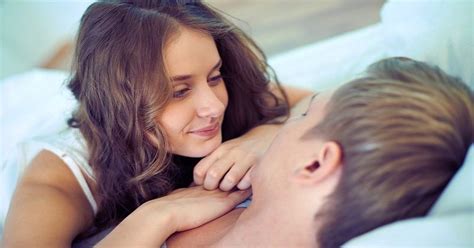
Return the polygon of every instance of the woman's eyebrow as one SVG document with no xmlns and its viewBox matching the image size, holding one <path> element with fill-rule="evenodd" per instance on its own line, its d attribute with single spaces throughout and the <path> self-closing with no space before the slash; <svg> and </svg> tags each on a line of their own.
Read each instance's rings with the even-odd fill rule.
<svg viewBox="0 0 474 248">
<path fill-rule="evenodd" d="M 219 59 L 219 60 L 216 65 L 214 65 L 211 69 L 208 74 L 210 75 L 212 72 L 218 69 L 220 69 L 220 68 L 222 65 L 222 59 Z"/>
<path fill-rule="evenodd" d="M 307 109 L 304 113 L 303 115 L 307 115 L 308 112 L 310 108 L 312 103 L 315 98 L 319 93 L 315 93 L 311 98 L 308 105 Z"/>
<path fill-rule="evenodd" d="M 184 81 L 189 79 L 192 78 L 192 75 L 179 75 L 171 77 L 171 81 L 173 82 L 180 81 Z M 209 73 L 209 74 L 213 72 L 215 70 L 219 68 L 222 64 L 222 60 L 220 58 L 219 60 L 211 69 Z"/>
</svg>

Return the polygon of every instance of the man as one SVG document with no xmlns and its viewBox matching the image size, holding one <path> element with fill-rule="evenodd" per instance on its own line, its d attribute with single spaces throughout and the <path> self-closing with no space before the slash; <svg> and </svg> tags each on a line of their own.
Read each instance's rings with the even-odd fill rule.
<svg viewBox="0 0 474 248">
<path fill-rule="evenodd" d="M 347 241 L 380 226 L 399 220 L 425 215 L 437 199 L 449 181 L 462 164 L 468 149 L 474 140 L 474 93 L 458 79 L 447 75 L 440 70 L 423 63 L 404 58 L 391 58 L 376 63 L 369 67 L 366 76 L 346 84 L 334 92 L 316 95 L 312 100 L 306 114 L 289 122 L 275 139 L 259 165 L 255 167 L 251 175 L 253 194 L 252 204 L 246 209 L 236 209 L 218 219 L 196 229 L 174 235 L 167 242 L 168 247 L 210 246 L 223 247 L 339 247 Z"/>
</svg>

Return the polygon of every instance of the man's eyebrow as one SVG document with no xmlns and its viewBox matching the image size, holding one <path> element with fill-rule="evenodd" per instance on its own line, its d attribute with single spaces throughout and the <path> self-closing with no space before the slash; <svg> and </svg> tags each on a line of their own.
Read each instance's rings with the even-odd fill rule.
<svg viewBox="0 0 474 248">
<path fill-rule="evenodd" d="M 175 82 L 178 81 L 184 81 L 189 79 L 192 78 L 192 75 L 179 75 L 171 77 L 171 81 Z M 220 58 L 219 60 L 211 69 L 209 73 L 210 73 L 215 70 L 219 68 L 222 64 L 222 60 Z"/>
<path fill-rule="evenodd" d="M 310 109 L 312 103 L 315 98 L 319 93 L 315 93 L 311 98 L 308 105 L 307 109 L 303 115 L 307 115 L 307 114 L 309 110 L 309 107 Z"/>
</svg>

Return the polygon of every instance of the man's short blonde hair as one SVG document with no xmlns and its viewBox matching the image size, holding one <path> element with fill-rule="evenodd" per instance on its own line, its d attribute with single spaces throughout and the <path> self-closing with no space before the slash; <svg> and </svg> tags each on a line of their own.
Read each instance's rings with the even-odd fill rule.
<svg viewBox="0 0 474 248">
<path fill-rule="evenodd" d="M 455 173 L 463 163 L 466 154 L 474 139 L 474 94 L 460 79 L 448 75 L 438 68 L 424 63 L 405 58 L 389 58 L 373 64 L 368 68 L 366 76 L 348 83 L 335 92 L 328 104 L 328 110 L 324 120 L 311 131 L 311 135 L 316 135 L 325 139 L 335 141 L 341 145 L 343 152 L 342 176 L 340 181 L 321 214 L 316 217 L 322 219 L 324 224 L 318 238 L 321 247 L 339 247 L 348 240 L 385 224 L 408 218 L 425 215 L 432 206 Z"/>
</svg>

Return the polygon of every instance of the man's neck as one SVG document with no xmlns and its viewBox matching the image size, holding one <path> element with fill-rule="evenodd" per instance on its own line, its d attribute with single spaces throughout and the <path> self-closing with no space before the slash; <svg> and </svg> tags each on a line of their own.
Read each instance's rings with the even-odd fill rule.
<svg viewBox="0 0 474 248">
<path fill-rule="evenodd" d="M 260 207 L 251 205 L 239 215 L 234 223 L 229 226 L 218 241 L 212 247 L 236 247 L 240 246 L 249 247 L 279 247 L 283 246 L 288 247 L 316 247 L 316 230 L 313 216 L 305 216 L 300 212 L 296 211 L 293 215 L 289 216 L 287 210 L 281 209 L 274 207 Z"/>
</svg>

